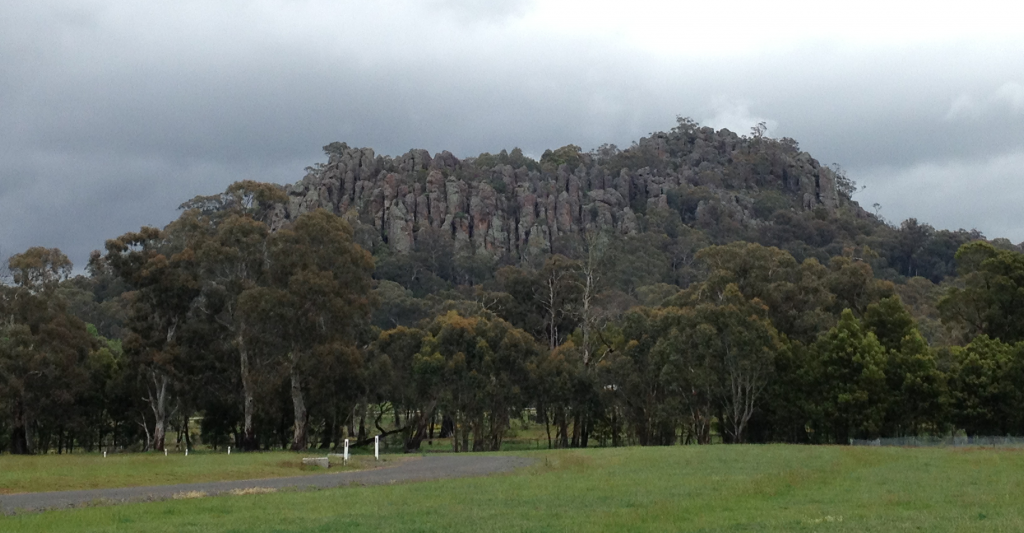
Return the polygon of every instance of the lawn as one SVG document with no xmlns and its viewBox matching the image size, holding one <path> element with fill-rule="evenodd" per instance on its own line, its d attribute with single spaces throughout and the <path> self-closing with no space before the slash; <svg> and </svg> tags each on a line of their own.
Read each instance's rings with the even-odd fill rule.
<svg viewBox="0 0 1024 533">
<path fill-rule="evenodd" d="M 26 456 L 0 455 L 0 494 L 140 486 L 292 476 L 322 473 L 324 469 L 300 464 L 303 457 L 324 456 L 323 452 L 312 451 L 299 454 L 291 452 L 236 453 L 232 454 L 207 452 L 191 453 L 186 458 L 181 452 L 165 456 L 161 453 L 111 454 L 104 458 L 100 453 Z M 331 472 L 366 467 L 373 463 L 373 456 L 355 455 L 346 468 L 332 461 Z"/>
<path fill-rule="evenodd" d="M 539 460 L 534 466 L 506 475 L 397 485 L 207 498 L 101 507 L 0 518 L 0 531 L 109 531 L 182 532 L 205 531 L 266 532 L 363 530 L 368 531 L 697 531 L 1024 531 L 1024 451 L 975 449 L 965 450 L 787 446 L 788 445 L 696 447 L 593 449 L 582 451 L 522 452 Z"/>
</svg>

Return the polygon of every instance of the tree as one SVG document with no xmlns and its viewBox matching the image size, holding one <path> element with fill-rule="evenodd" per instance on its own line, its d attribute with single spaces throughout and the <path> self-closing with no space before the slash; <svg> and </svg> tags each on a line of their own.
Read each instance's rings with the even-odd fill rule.
<svg viewBox="0 0 1024 533">
<path fill-rule="evenodd" d="M 54 291 L 61 281 L 68 279 L 72 271 L 72 263 L 59 249 L 53 248 L 33 247 L 23 253 L 12 256 L 8 262 L 9 271 L 15 285 L 33 292 L 45 292 Z"/>
<path fill-rule="evenodd" d="M 751 127 L 751 137 L 756 140 L 759 141 L 764 137 L 768 129 L 766 122 L 762 121 Z"/>
<path fill-rule="evenodd" d="M 888 390 L 886 380 L 886 351 L 872 332 L 866 330 L 849 309 L 842 313 L 839 323 L 815 343 L 814 349 L 817 357 L 815 365 L 819 399 L 822 411 L 819 430 L 829 433 L 836 443 L 844 443 L 850 438 L 875 438 L 882 430 L 886 413 Z"/>
<path fill-rule="evenodd" d="M 830 313 L 834 299 L 825 282 L 830 273 L 813 258 L 800 264 L 786 251 L 753 243 L 735 242 L 727 245 L 707 247 L 698 252 L 697 259 L 706 271 L 706 280 L 693 284 L 689 289 L 668 300 L 664 305 L 684 306 L 721 300 L 730 284 L 734 285 L 743 297 L 749 300 L 760 300 L 767 308 L 768 316 L 774 327 L 791 339 L 812 342 L 822 330 L 835 323 Z"/>
<path fill-rule="evenodd" d="M 511 298 L 510 304 L 499 310 L 502 317 L 530 333 L 553 349 L 576 328 L 580 321 L 579 306 L 584 287 L 580 280 L 579 263 L 561 255 L 555 255 L 548 258 L 539 271 L 526 270 L 515 267 L 504 267 L 497 272 L 496 277 L 501 287 Z"/>
<path fill-rule="evenodd" d="M 967 346 L 952 348 L 953 367 L 950 371 L 950 380 L 949 384 L 954 424 L 971 435 L 996 435 L 1021 434 L 1023 428 L 1017 424 L 1020 420 L 1021 393 L 1014 379 L 1015 367 L 1020 365 L 1021 347 L 1015 347 L 983 335 L 978 335 Z"/>
<path fill-rule="evenodd" d="M 539 421 L 544 422 L 549 448 L 556 447 L 564 448 L 570 446 L 568 426 L 571 415 L 573 396 L 572 380 L 577 368 L 574 347 L 570 341 L 555 350 L 551 350 L 529 363 L 530 379 L 530 393 L 536 409 Z M 554 440 L 552 440 L 551 429 L 552 420 L 556 427 Z"/>
<path fill-rule="evenodd" d="M 428 437 L 428 426 L 435 416 L 441 391 L 442 383 L 433 376 L 428 374 L 419 375 L 415 372 L 414 363 L 416 356 L 421 350 L 426 334 L 423 330 L 399 326 L 382 332 L 369 348 L 373 359 L 371 365 L 378 369 L 375 378 L 367 381 L 374 389 L 381 399 L 389 399 L 396 410 L 403 408 L 413 413 L 413 420 L 407 419 L 407 426 L 403 429 L 405 433 L 405 452 L 419 450 L 423 440 Z"/>
<path fill-rule="evenodd" d="M 308 414 L 304 390 L 323 362 L 316 357 L 333 353 L 323 347 L 334 345 L 338 349 L 355 346 L 369 321 L 373 305 L 371 290 L 372 256 L 353 242 L 353 231 L 345 221 L 323 209 L 300 215 L 293 224 L 276 232 L 269 243 L 270 283 L 268 287 L 253 290 L 246 306 L 251 312 L 252 324 L 278 339 L 289 378 L 294 418 L 292 449 L 306 449 Z"/>
<path fill-rule="evenodd" d="M 635 308 L 624 315 L 619 331 L 607 331 L 606 336 L 612 338 L 613 347 L 607 357 L 599 364 L 599 382 L 610 394 L 613 409 L 620 409 L 639 445 L 669 445 L 674 442 L 684 411 L 698 412 L 693 421 L 710 420 L 710 397 L 703 365 L 688 367 L 672 359 L 682 351 L 681 325 L 686 319 L 683 310 L 671 308 L 657 309 Z M 678 373 L 699 373 L 697 377 Z"/>
<path fill-rule="evenodd" d="M 715 369 L 721 374 L 718 398 L 725 416 L 726 430 L 735 444 L 744 442 L 744 432 L 774 371 L 774 359 L 781 346 L 777 333 L 767 317 L 767 308 L 759 300 L 747 301 L 735 286 L 729 285 L 721 301 L 714 305 L 699 306 L 695 311 L 703 339 L 693 347 L 696 351 L 706 351 L 708 360 L 712 361 Z"/>
<path fill-rule="evenodd" d="M 576 310 L 582 287 L 578 278 L 578 264 L 561 255 L 555 255 L 548 259 L 539 273 L 542 285 L 539 289 L 538 299 L 547 316 L 547 332 L 550 349 L 554 349 L 565 335 L 571 332 L 575 325 L 576 319 Z"/>
<path fill-rule="evenodd" d="M 603 283 L 606 287 L 620 290 L 631 295 L 635 294 L 636 288 L 661 282 L 670 281 L 672 277 L 669 249 L 673 242 L 667 235 L 654 233 L 643 233 L 638 235 L 620 236 L 608 235 L 597 265 L 602 273 Z"/>
<path fill-rule="evenodd" d="M 376 300 L 380 302 L 380 306 L 376 310 L 373 317 L 373 325 L 383 330 L 391 329 L 400 326 L 413 327 L 421 321 L 431 317 L 432 305 L 427 300 L 415 297 L 412 292 L 396 282 L 385 280 L 378 280 L 374 291 Z"/>
<path fill-rule="evenodd" d="M 553 151 L 549 149 L 544 152 L 541 157 L 540 164 L 549 171 L 555 171 L 560 165 L 565 164 L 574 167 L 581 163 L 584 154 L 581 148 L 577 145 L 569 144 Z"/>
<path fill-rule="evenodd" d="M 601 235 L 594 232 L 590 232 L 584 235 L 583 243 L 585 248 L 579 271 L 580 282 L 579 307 L 579 322 L 582 333 L 582 340 L 581 344 L 583 365 L 589 368 L 593 349 L 592 335 L 595 329 L 599 328 L 595 304 L 602 282 L 599 265 L 606 248 L 606 239 Z"/>
<path fill-rule="evenodd" d="M 729 283 L 708 298 L 694 299 L 694 294 L 708 294 L 700 289 L 689 295 L 689 302 L 685 297 L 674 299 L 672 305 L 678 305 L 684 310 L 686 319 L 668 338 L 675 342 L 672 348 L 685 389 L 700 390 L 708 403 L 704 409 L 713 408 L 719 413 L 719 420 L 732 442 L 743 442 L 747 425 L 759 406 L 763 394 L 774 372 L 774 360 L 781 346 L 778 334 L 770 322 L 768 308 L 758 299 L 748 300 L 735 283 Z"/>
<path fill-rule="evenodd" d="M 834 295 L 833 304 L 833 311 L 837 314 L 849 309 L 858 317 L 863 315 L 869 305 L 882 299 L 891 296 L 895 293 L 895 288 L 892 282 L 876 279 L 872 268 L 867 262 L 846 256 L 835 256 L 829 262 L 829 273 L 825 279 L 826 287 Z"/>
<path fill-rule="evenodd" d="M 1012 344 L 1024 340 L 1024 254 L 1008 250 L 1001 250 L 987 243 L 978 241 L 963 245 L 957 252 L 956 258 L 962 280 L 962 286 L 952 286 L 940 301 L 938 307 L 944 323 L 965 326 L 968 340 L 983 334 Z"/>
<path fill-rule="evenodd" d="M 917 435 L 922 429 L 939 430 L 946 413 L 946 378 L 939 370 L 933 351 L 918 331 L 916 322 L 896 295 L 869 306 L 865 313 L 864 327 L 875 334 L 881 344 L 888 352 L 886 367 L 886 378 L 890 396 L 890 404 L 886 411 L 886 433 L 894 435 Z"/>
<path fill-rule="evenodd" d="M 838 163 L 832 163 L 831 168 L 836 183 L 836 187 L 839 193 L 844 197 L 851 200 L 855 194 L 861 190 L 863 190 L 863 187 L 859 188 L 857 182 L 849 178 L 845 170 Z"/>
<path fill-rule="evenodd" d="M 145 226 L 139 232 L 131 232 L 106 242 L 107 253 L 104 258 L 111 269 L 131 289 L 124 347 L 145 386 L 146 399 L 154 418 L 152 436 L 146 444 L 156 450 L 163 450 L 167 423 L 170 412 L 170 397 L 173 378 L 178 374 L 178 366 L 182 356 L 179 334 L 202 291 L 194 251 L 189 245 L 190 235 L 185 231 L 165 231 Z M 142 423 L 145 428 L 147 423 L 143 416 Z"/>
<path fill-rule="evenodd" d="M 0 286 L 0 403 L 6 404 L 11 414 L 11 452 L 17 454 L 31 454 L 36 447 L 34 428 L 62 429 L 74 422 L 74 406 L 87 385 L 86 364 L 92 351 L 98 347 L 82 322 L 69 314 L 57 290 L 58 283 L 69 275 L 73 265 L 60 250 L 36 247 L 10 257 L 9 265 L 15 285 L 11 287 Z"/>
<path fill-rule="evenodd" d="M 827 429 L 822 427 L 821 421 L 824 413 L 823 404 L 820 400 L 820 372 L 818 357 L 813 345 L 809 346 L 797 341 L 786 342 L 776 355 L 773 380 L 767 386 L 760 416 L 752 417 L 751 436 L 762 442 L 827 443 L 831 435 Z"/>
<path fill-rule="evenodd" d="M 2 247 L 0 247 L 0 286 L 7 285 L 13 281 L 10 270 L 9 263 L 10 258 Z"/>
<path fill-rule="evenodd" d="M 426 405 L 437 404 L 454 422 L 453 451 L 469 451 L 469 438 L 473 435 L 473 451 L 498 450 L 509 427 L 510 418 L 519 414 L 525 406 L 527 385 L 529 381 L 528 365 L 539 355 L 539 349 L 531 336 L 486 311 L 475 316 L 463 316 L 453 310 L 433 320 L 425 329 L 427 333 L 420 351 L 414 358 L 413 369 L 420 390 L 430 395 L 421 400 Z"/>
<path fill-rule="evenodd" d="M 254 425 L 256 385 L 256 368 L 260 365 L 254 360 L 258 352 L 253 345 L 254 325 L 246 321 L 244 312 L 240 303 L 247 292 L 265 286 L 268 282 L 268 241 L 271 233 L 267 226 L 246 215 L 236 214 L 218 223 L 213 233 L 198 246 L 198 260 L 202 269 L 203 297 L 201 310 L 223 328 L 237 354 L 242 388 L 242 407 L 243 421 L 241 445 L 243 450 L 255 450 L 258 446 Z"/>
<path fill-rule="evenodd" d="M 252 338 L 255 334 L 252 325 L 247 323 L 239 303 L 244 293 L 268 285 L 269 259 L 268 245 L 272 229 L 267 224 L 272 215 L 287 198 L 279 186 L 246 180 L 234 183 L 219 195 L 195 198 L 181 206 L 184 212 L 166 231 L 190 236 L 189 249 L 194 256 L 201 293 L 194 307 L 223 331 L 207 328 L 210 346 L 223 337 L 225 349 L 237 356 L 242 396 L 241 408 L 242 418 L 241 449 L 253 450 L 258 448 L 254 419 L 256 407 L 257 380 L 256 369 L 263 366 L 256 358 L 260 352 L 256 350 Z"/>
</svg>

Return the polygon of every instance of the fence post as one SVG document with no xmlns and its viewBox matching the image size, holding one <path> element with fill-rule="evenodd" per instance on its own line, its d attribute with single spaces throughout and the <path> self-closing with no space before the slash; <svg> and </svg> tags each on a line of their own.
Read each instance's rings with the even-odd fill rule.
<svg viewBox="0 0 1024 533">
<path fill-rule="evenodd" d="M 379 435 L 375 436 L 375 452 L 374 450 L 375 457 L 375 461 L 379 461 Z"/>
<path fill-rule="evenodd" d="M 343 458 L 343 464 L 347 464 L 347 463 L 349 459 L 349 439 L 345 439 L 344 441 Z"/>
</svg>

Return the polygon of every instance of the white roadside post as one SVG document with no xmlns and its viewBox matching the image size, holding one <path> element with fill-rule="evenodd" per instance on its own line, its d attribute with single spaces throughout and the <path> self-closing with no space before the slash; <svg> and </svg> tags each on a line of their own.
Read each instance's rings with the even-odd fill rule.
<svg viewBox="0 0 1024 533">
<path fill-rule="evenodd" d="M 349 459 L 349 439 L 345 439 L 344 441 L 343 458 L 343 464 L 347 464 L 347 463 Z"/>
<path fill-rule="evenodd" d="M 227 454 L 230 455 L 231 453 L 231 446 L 228 446 L 227 449 Z"/>
<path fill-rule="evenodd" d="M 168 452 L 166 448 L 165 449 L 165 458 L 168 454 Z"/>
<path fill-rule="evenodd" d="M 107 454 L 107 453 L 105 450 L 103 453 L 103 457 L 106 458 Z"/>
<path fill-rule="evenodd" d="M 187 458 L 188 454 L 188 448 L 185 448 L 185 455 Z"/>
<path fill-rule="evenodd" d="M 379 461 L 379 435 L 378 435 L 376 436 L 375 437 L 375 461 Z"/>
</svg>

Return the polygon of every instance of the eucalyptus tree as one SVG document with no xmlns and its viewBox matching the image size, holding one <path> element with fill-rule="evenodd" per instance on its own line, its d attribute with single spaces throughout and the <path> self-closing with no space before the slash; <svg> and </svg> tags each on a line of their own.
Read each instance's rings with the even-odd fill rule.
<svg viewBox="0 0 1024 533">
<path fill-rule="evenodd" d="M 535 271 L 506 266 L 495 274 L 499 283 L 512 298 L 512 305 L 502 310 L 502 316 L 517 326 L 532 333 L 539 341 L 544 341 L 550 350 L 556 347 L 581 323 L 579 310 L 586 283 L 580 277 L 580 263 L 561 255 L 553 255 L 547 259 L 539 270 Z M 591 270 L 591 275 L 597 274 Z"/>
<path fill-rule="evenodd" d="M 528 366 L 541 352 L 531 335 L 486 311 L 472 316 L 463 316 L 454 310 L 435 319 L 425 327 L 426 335 L 419 353 L 414 357 L 413 368 L 420 390 L 430 395 L 426 401 L 434 402 L 454 419 L 453 447 L 455 451 L 469 451 L 469 440 L 472 433 L 474 451 L 499 450 L 510 425 L 510 419 L 526 407 L 529 376 Z"/>
<path fill-rule="evenodd" d="M 253 420 L 256 389 L 251 353 L 247 338 L 251 329 L 240 319 L 238 301 L 243 292 L 267 283 L 267 243 L 271 232 L 267 223 L 277 213 L 286 197 L 279 186 L 243 180 L 232 185 L 222 194 L 196 197 L 181 205 L 182 215 L 163 230 L 150 228 L 107 242 L 108 256 L 94 258 L 93 265 L 114 271 L 133 291 L 129 293 L 134 302 L 136 320 L 130 326 L 131 334 L 125 338 L 134 342 L 146 336 L 138 334 L 146 329 L 144 320 L 138 320 L 146 306 L 155 310 L 156 321 L 167 321 L 169 325 L 157 325 L 152 319 L 153 343 L 159 340 L 159 331 L 166 330 L 166 354 L 174 354 L 181 365 L 165 365 L 160 372 L 151 373 L 154 391 L 166 390 L 166 376 L 177 374 L 180 382 L 187 378 L 193 385 L 188 390 L 193 401 L 202 392 L 191 389 L 226 370 L 222 354 L 237 354 L 241 389 L 242 428 L 240 442 L 243 449 L 256 449 L 257 442 Z M 166 393 L 155 393 L 151 405 L 159 406 L 166 402 Z M 204 387 L 228 390 L 222 379 L 219 387 Z M 125 345 L 134 352 L 135 344 L 129 343 Z M 189 377 L 181 373 L 186 365 Z"/>
<path fill-rule="evenodd" d="M 269 266 L 267 284 L 247 290 L 239 299 L 241 317 L 262 336 L 272 336 L 280 351 L 279 356 L 287 372 L 294 417 L 292 449 L 305 449 L 308 444 L 308 413 L 305 394 L 310 380 L 320 374 L 325 358 L 338 350 L 355 347 L 369 324 L 374 302 L 371 294 L 373 263 L 371 255 L 354 242 L 352 229 L 344 220 L 323 209 L 301 215 L 291 224 L 272 234 L 268 242 L 267 254 Z M 335 346 L 333 350 L 324 347 Z"/>
<path fill-rule="evenodd" d="M 382 332 L 370 347 L 373 360 L 369 363 L 372 370 L 366 381 L 366 395 L 371 394 L 370 387 L 389 399 L 394 409 L 405 409 L 409 414 L 406 419 L 406 426 L 399 429 L 404 433 L 405 441 L 404 447 L 407 452 L 420 449 L 422 441 L 428 437 L 428 427 L 436 418 L 445 382 L 438 375 L 428 372 L 416 373 L 415 361 L 427 337 L 427 332 L 421 329 L 400 326 Z"/>
<path fill-rule="evenodd" d="M 641 445 L 667 445 L 675 442 L 677 430 L 684 420 L 684 412 L 689 408 L 707 405 L 703 398 L 698 399 L 686 389 L 686 382 L 676 373 L 680 366 L 673 364 L 675 337 L 684 318 L 682 310 L 675 308 L 643 308 L 637 307 L 626 313 L 619 324 L 607 327 L 603 334 L 611 346 L 610 351 L 598 366 L 599 384 L 604 389 L 608 407 L 617 413 L 621 413 L 636 442 Z"/>
<path fill-rule="evenodd" d="M 196 250 L 203 286 L 200 309 L 211 319 L 223 328 L 232 350 L 237 356 L 241 386 L 242 424 L 241 446 L 245 451 L 259 448 L 254 420 L 257 394 L 261 377 L 258 369 L 263 367 L 251 339 L 255 334 L 253 325 L 247 321 L 239 303 L 247 292 L 268 286 L 270 265 L 269 244 L 271 233 L 268 221 L 276 206 L 287 198 L 276 185 L 246 181 L 231 184 L 223 194 L 212 197 L 199 197 L 181 206 L 186 209 L 177 224 L 192 226 L 203 238 Z"/>
<path fill-rule="evenodd" d="M 679 351 L 687 370 L 703 365 L 703 372 L 713 378 L 709 396 L 714 400 L 722 426 L 732 443 L 743 443 L 747 426 L 763 399 L 764 392 L 775 371 L 775 358 L 782 346 L 777 332 L 768 318 L 768 308 L 759 300 L 747 300 L 735 285 L 729 284 L 718 301 L 699 304 L 687 311 L 688 325 L 680 332 L 684 343 Z"/>
<path fill-rule="evenodd" d="M 10 446 L 13 453 L 23 454 L 34 453 L 36 446 L 35 429 L 58 431 L 61 441 L 66 427 L 73 423 L 77 401 L 88 386 L 88 373 L 86 369 L 90 353 L 98 347 L 82 322 L 68 312 L 57 290 L 59 283 L 69 276 L 73 265 L 60 250 L 36 247 L 11 257 L 8 264 L 14 286 L 0 286 L 0 404 L 6 404 L 10 414 Z"/>
<path fill-rule="evenodd" d="M 124 281 L 130 292 L 126 295 L 129 307 L 124 338 L 124 349 L 145 385 L 145 400 L 153 415 L 153 432 L 149 434 L 148 423 L 144 415 L 141 422 L 147 433 L 147 445 L 156 450 L 164 450 L 166 429 L 171 411 L 171 394 L 184 356 L 179 336 L 202 291 L 202 285 L 194 247 L 196 236 L 187 231 L 176 231 L 179 227 L 170 227 L 167 231 L 144 226 L 137 232 L 131 232 L 107 241 L 104 259 L 112 272 Z"/>
<path fill-rule="evenodd" d="M 729 284 L 734 284 L 745 299 L 761 301 L 767 308 L 767 313 L 774 327 L 792 339 L 808 342 L 813 341 L 821 331 L 834 324 L 835 318 L 830 315 L 835 298 L 824 283 L 830 272 L 813 258 L 798 264 L 789 252 L 752 243 L 736 242 L 727 245 L 706 247 L 697 253 L 697 261 L 706 270 L 706 278 L 670 300 L 664 305 L 677 305 L 720 300 Z"/>
<path fill-rule="evenodd" d="M 962 326 L 966 329 L 967 341 L 983 334 L 1009 343 L 1024 341 L 1024 254 L 1015 251 L 999 249 L 988 243 L 979 241 L 963 245 L 956 253 L 956 260 L 962 281 L 948 289 L 938 306 L 944 323 Z"/>
</svg>

